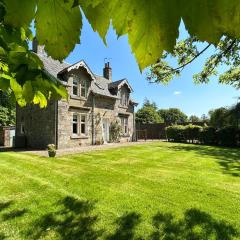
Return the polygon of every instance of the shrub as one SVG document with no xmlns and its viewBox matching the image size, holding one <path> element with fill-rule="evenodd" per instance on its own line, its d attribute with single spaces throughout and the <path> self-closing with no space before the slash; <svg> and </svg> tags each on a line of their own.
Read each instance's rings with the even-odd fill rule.
<svg viewBox="0 0 240 240">
<path fill-rule="evenodd" d="M 185 139 L 187 140 L 191 140 L 193 144 L 194 140 L 199 140 L 199 136 L 200 132 L 202 129 L 202 127 L 195 125 L 190 124 L 186 126 L 185 127 Z"/>
<path fill-rule="evenodd" d="M 201 143 L 209 145 L 213 145 L 217 143 L 216 129 L 212 127 L 203 127 L 199 133 L 199 139 Z"/>
<path fill-rule="evenodd" d="M 54 144 L 50 144 L 47 146 L 48 150 L 49 157 L 55 157 L 56 153 L 56 146 Z"/>
<path fill-rule="evenodd" d="M 217 133 L 217 141 L 219 145 L 226 146 L 236 146 L 238 145 L 239 137 L 239 129 L 235 128 L 237 127 L 230 126 L 229 127 L 225 127 L 218 130 Z"/>
<path fill-rule="evenodd" d="M 169 141 L 173 140 L 171 141 L 181 142 L 186 140 L 185 135 L 185 126 L 179 125 L 172 125 L 174 126 L 170 126 L 166 128 L 166 132 L 167 138 Z"/>
<path fill-rule="evenodd" d="M 112 122 L 110 125 L 109 129 L 110 133 L 109 136 L 110 134 L 110 142 L 119 142 L 122 131 L 122 129 L 119 123 L 116 121 L 117 122 Z"/>
</svg>

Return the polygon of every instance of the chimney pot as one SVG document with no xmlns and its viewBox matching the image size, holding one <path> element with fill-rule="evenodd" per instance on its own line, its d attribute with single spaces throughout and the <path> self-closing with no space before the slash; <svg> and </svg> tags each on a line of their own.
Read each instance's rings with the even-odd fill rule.
<svg viewBox="0 0 240 240">
<path fill-rule="evenodd" d="M 38 41 L 36 37 L 35 36 L 32 42 L 32 51 L 38 54 L 43 55 L 47 55 L 44 49 L 44 46 L 40 46 L 38 43 Z"/>
<path fill-rule="evenodd" d="M 105 66 L 103 70 L 103 76 L 111 81 L 112 81 L 112 68 L 110 67 L 110 63 L 108 62 L 104 64 L 106 65 Z"/>
</svg>

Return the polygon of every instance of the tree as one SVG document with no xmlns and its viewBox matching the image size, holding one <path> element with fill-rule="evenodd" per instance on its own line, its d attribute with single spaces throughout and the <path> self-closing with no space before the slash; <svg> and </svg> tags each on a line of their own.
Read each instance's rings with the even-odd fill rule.
<svg viewBox="0 0 240 240">
<path fill-rule="evenodd" d="M 160 109 L 158 112 L 159 116 L 165 121 L 163 122 L 167 124 L 165 125 L 182 124 L 186 122 L 188 118 L 187 115 L 182 112 L 177 108 L 170 108 L 168 109 Z"/>
<path fill-rule="evenodd" d="M 228 84 L 233 86 L 238 89 L 240 86 L 240 66 L 240 57 L 239 59 L 240 51 L 240 40 L 234 39 L 227 37 L 223 37 L 215 46 L 208 43 L 203 47 L 199 45 L 199 40 L 195 37 L 190 37 L 186 39 L 179 41 L 175 46 L 172 54 L 165 53 L 161 59 L 155 64 L 151 68 L 147 75 L 147 79 L 152 82 L 156 82 L 167 83 L 175 77 L 180 75 L 182 70 L 193 62 L 204 53 L 211 47 L 213 54 L 206 58 L 205 62 L 200 72 L 193 75 L 194 83 L 209 83 L 211 76 L 218 75 L 218 69 L 222 66 L 227 67 L 227 70 L 219 74 L 219 83 Z M 170 65 L 167 60 L 170 56 L 176 58 L 178 65 L 174 66 Z"/>
<path fill-rule="evenodd" d="M 157 104 L 153 101 L 154 102 L 150 102 L 150 99 L 149 101 L 146 97 L 144 100 L 143 107 L 148 107 L 152 108 L 157 111 Z"/>
<path fill-rule="evenodd" d="M 229 110 L 229 120 L 230 118 L 231 125 L 236 126 L 237 128 L 239 127 L 240 113 L 240 103 L 235 104 L 237 105 L 232 106 Z"/>
<path fill-rule="evenodd" d="M 201 121 L 199 117 L 194 115 L 192 115 L 189 117 L 189 121 L 192 123 L 200 122 Z"/>
<path fill-rule="evenodd" d="M 165 56 L 175 51 L 176 40 L 179 34 L 179 26 L 182 19 L 191 38 L 189 42 L 199 41 L 211 44 L 218 44 L 223 53 L 212 58 L 208 63 L 207 69 L 201 75 L 198 81 L 207 81 L 208 72 L 213 73 L 212 68 L 229 52 L 237 52 L 238 46 L 237 42 L 240 35 L 240 29 L 235 26 L 240 26 L 240 2 L 232 0 L 228 1 L 222 0 L 198 0 L 194 1 L 180 0 L 152 0 L 150 5 L 148 0 L 126 0 L 122 1 L 116 0 L 44 0 L 40 1 L 32 0 L 0 0 L 0 76 L 0 89 L 4 90 L 11 89 L 19 105 L 23 106 L 30 102 L 38 104 L 42 107 L 47 106 L 47 100 L 51 97 L 57 98 L 62 97 L 67 98 L 66 90 L 57 80 L 43 71 L 43 65 L 39 58 L 28 49 L 28 42 L 33 38 L 29 24 L 34 23 L 39 44 L 44 45 L 47 53 L 55 59 L 62 61 L 73 50 L 75 45 L 80 42 L 79 37 L 82 27 L 82 11 L 87 18 L 93 29 L 98 32 L 106 44 L 106 34 L 111 23 L 119 37 L 128 33 L 129 43 L 141 70 L 157 62 L 162 56 L 165 61 Z M 230 84 L 234 82 L 238 84 L 239 69 L 234 66 L 226 77 L 221 77 L 222 81 Z M 182 58 L 183 68 L 190 56 L 197 57 L 204 49 L 199 52 L 191 52 L 191 48 L 187 48 L 187 52 L 184 47 L 178 49 L 186 56 Z M 159 61 L 165 70 L 169 68 L 167 64 Z M 225 40 L 227 48 L 221 47 Z M 173 72 L 180 73 L 181 67 Z M 206 45 L 206 50 L 211 45 Z"/>
<path fill-rule="evenodd" d="M 163 120 L 159 115 L 157 112 L 156 104 L 154 103 L 150 103 L 149 100 L 145 100 L 142 108 L 137 111 L 136 116 L 136 122 L 144 124 L 162 123 L 163 121 Z"/>
<path fill-rule="evenodd" d="M 209 111 L 210 120 L 209 121 L 210 126 L 217 128 L 217 129 L 222 128 L 229 125 L 229 110 L 227 108 L 223 107 L 219 108 L 212 110 Z"/>
<path fill-rule="evenodd" d="M 0 91 L 0 126 L 4 126 L 15 125 L 15 110 L 16 106 L 15 102 L 11 97 L 10 93 L 6 92 L 4 92 Z"/>
</svg>

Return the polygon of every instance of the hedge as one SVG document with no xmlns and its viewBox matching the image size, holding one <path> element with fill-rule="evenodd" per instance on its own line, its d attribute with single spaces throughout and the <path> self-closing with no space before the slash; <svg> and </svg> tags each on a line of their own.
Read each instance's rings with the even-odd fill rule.
<svg viewBox="0 0 240 240">
<path fill-rule="evenodd" d="M 218 144 L 224 146 L 238 146 L 239 144 L 239 129 L 235 128 L 236 127 L 228 126 L 230 127 L 225 127 L 221 129 L 216 132 Z"/>
<path fill-rule="evenodd" d="M 199 135 L 199 142 L 203 143 L 204 144 L 211 145 L 215 145 L 217 144 L 217 140 L 216 129 L 212 127 L 203 127 L 200 132 Z"/>
<path fill-rule="evenodd" d="M 182 126 L 184 125 L 175 125 L 167 127 L 166 130 L 167 139 L 170 141 L 183 142 L 185 142 L 189 140 L 193 142 L 195 141 L 193 140 L 198 140 L 199 138 L 199 133 L 202 127 L 190 124 L 191 125 Z"/>
<path fill-rule="evenodd" d="M 216 130 L 215 128 L 211 127 L 202 127 L 190 124 L 190 125 L 185 126 L 181 125 L 176 125 L 170 126 L 166 128 L 166 133 L 168 141 L 181 142 L 186 142 L 199 143 L 209 145 L 233 146 L 239 146 L 240 144 L 240 131 L 238 128 L 231 126 Z"/>
</svg>

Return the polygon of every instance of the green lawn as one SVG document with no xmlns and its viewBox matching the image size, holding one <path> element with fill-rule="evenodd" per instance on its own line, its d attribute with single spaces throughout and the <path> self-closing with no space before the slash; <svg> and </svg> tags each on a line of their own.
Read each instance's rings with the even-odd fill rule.
<svg viewBox="0 0 240 240">
<path fill-rule="evenodd" d="M 8 152 L 0 153 L 0 239 L 67 239 L 88 240 L 101 239 L 112 240 L 149 239 L 153 240 L 162 239 L 192 239 L 216 239 L 221 240 L 240 239 L 240 150 L 187 144 L 180 144 L 156 142 L 147 144 L 67 156 L 51 159 L 28 154 Z"/>
</svg>

